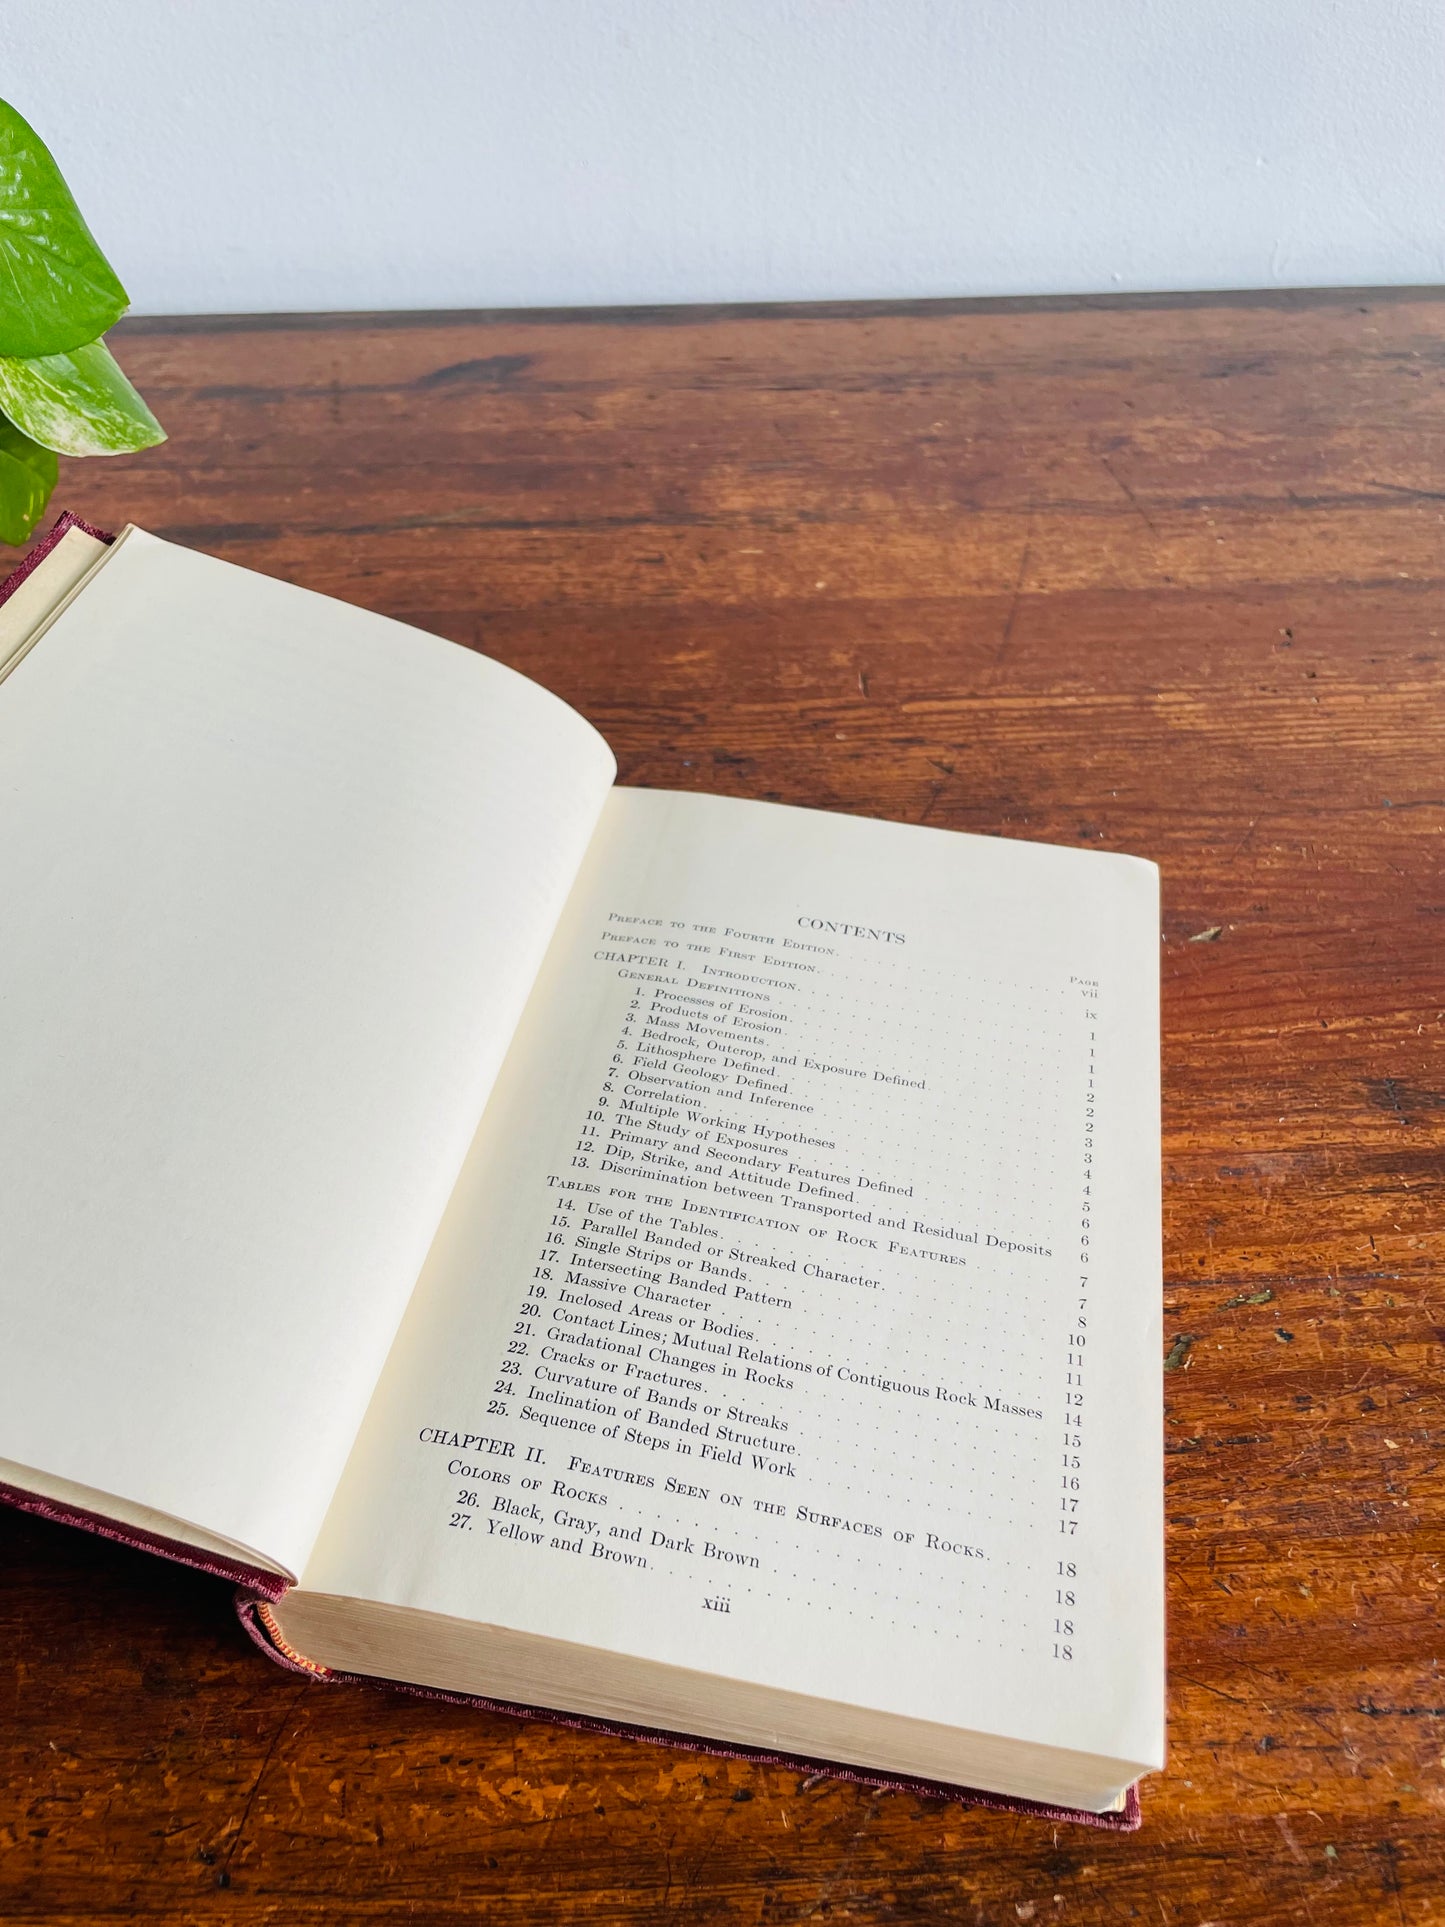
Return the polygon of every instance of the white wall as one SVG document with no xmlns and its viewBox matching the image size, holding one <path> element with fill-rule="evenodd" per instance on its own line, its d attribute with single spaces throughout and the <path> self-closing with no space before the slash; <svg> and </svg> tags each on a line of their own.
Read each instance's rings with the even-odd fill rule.
<svg viewBox="0 0 1445 1927">
<path fill-rule="evenodd" d="M 619 303 L 1373 283 L 1445 280 L 1445 9 L 1440 0 L 123 0 L 10 1 L 4 21 L 0 89 L 48 139 L 141 312 Z"/>
</svg>

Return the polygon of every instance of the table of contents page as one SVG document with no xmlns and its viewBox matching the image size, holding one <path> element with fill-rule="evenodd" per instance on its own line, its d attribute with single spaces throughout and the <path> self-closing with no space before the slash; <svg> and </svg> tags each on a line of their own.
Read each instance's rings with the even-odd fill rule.
<svg viewBox="0 0 1445 1927">
<path fill-rule="evenodd" d="M 355 1584 L 366 1565 L 377 1596 L 573 1638 L 916 1712 L 1002 1719 L 1039 1738 L 1072 1706 L 1099 1751 L 1098 1722 L 1116 1718 L 1121 1628 L 1147 1636 L 1158 1605 L 1127 1460 L 1158 1452 L 1157 1349 L 1140 1379 L 1136 1339 L 1157 1321 L 1157 1169 L 1151 1162 L 1155 873 L 1141 863 L 709 799 L 617 792 L 572 900 L 357 1458 L 316 1585 Z"/>
</svg>

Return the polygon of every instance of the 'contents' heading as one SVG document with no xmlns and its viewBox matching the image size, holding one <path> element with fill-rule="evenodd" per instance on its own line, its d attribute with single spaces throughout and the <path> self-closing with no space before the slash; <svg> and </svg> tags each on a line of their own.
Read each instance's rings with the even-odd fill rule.
<svg viewBox="0 0 1445 1927">
<path fill-rule="evenodd" d="M 798 927 L 809 930 L 873 940 L 888 943 L 905 944 L 906 936 L 894 930 L 863 926 L 854 923 L 827 920 L 814 917 L 800 916 L 797 920 Z"/>
</svg>

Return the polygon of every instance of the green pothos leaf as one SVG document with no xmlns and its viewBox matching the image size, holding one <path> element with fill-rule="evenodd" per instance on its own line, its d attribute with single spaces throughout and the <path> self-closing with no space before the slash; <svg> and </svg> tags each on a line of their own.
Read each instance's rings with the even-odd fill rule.
<svg viewBox="0 0 1445 1927">
<path fill-rule="evenodd" d="M 165 432 L 103 343 L 98 339 L 66 353 L 28 358 L 0 357 L 0 408 L 32 439 L 47 448 L 68 455 L 116 454 L 134 451 L 165 440 Z"/>
<path fill-rule="evenodd" d="M 0 355 L 21 356 L 49 355 L 74 349 L 101 336 L 128 307 L 128 295 L 94 240 L 54 160 L 43 141 L 13 107 L 0 100 Z"/>
<path fill-rule="evenodd" d="M 33 441 L 10 421 L 0 417 L 0 543 L 18 546 L 29 537 L 41 517 L 57 479 L 58 461 L 54 452 Z"/>
</svg>

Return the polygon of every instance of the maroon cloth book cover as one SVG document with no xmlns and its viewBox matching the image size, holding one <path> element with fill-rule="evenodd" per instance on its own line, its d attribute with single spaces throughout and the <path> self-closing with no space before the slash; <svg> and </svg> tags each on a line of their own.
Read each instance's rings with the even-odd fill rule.
<svg viewBox="0 0 1445 1927">
<path fill-rule="evenodd" d="M 22 561 L 0 581 L 0 605 L 4 604 L 70 529 L 77 528 L 108 545 L 115 540 L 113 534 L 100 530 L 71 512 L 63 512 L 42 541 L 26 554 Z"/>
<path fill-rule="evenodd" d="M 389 1688 L 423 1699 L 470 1706 L 520 1719 L 541 1719 L 577 1730 L 600 1732 L 725 1758 L 779 1766 L 808 1775 L 822 1775 L 878 1789 L 905 1791 L 988 1809 L 1124 1832 L 1136 1830 L 1143 1822 L 1137 1786 L 1129 1788 L 1122 1810 L 1103 1814 L 1016 1798 L 948 1783 L 868 1771 L 849 1765 L 770 1752 L 766 1749 L 727 1745 L 705 1738 L 419 1686 L 403 1681 L 381 1680 L 322 1667 L 292 1650 L 281 1636 L 269 1608 L 289 1590 L 286 1581 L 264 1570 L 105 1518 L 93 1512 L 0 1483 L 0 1502 L 56 1522 L 71 1525 L 235 1583 L 237 1613 L 248 1635 L 267 1656 L 281 1666 L 324 1683 Z M 115 539 L 68 511 L 0 584 L 1 606 L 69 529 L 77 527 L 107 544 Z"/>
</svg>

